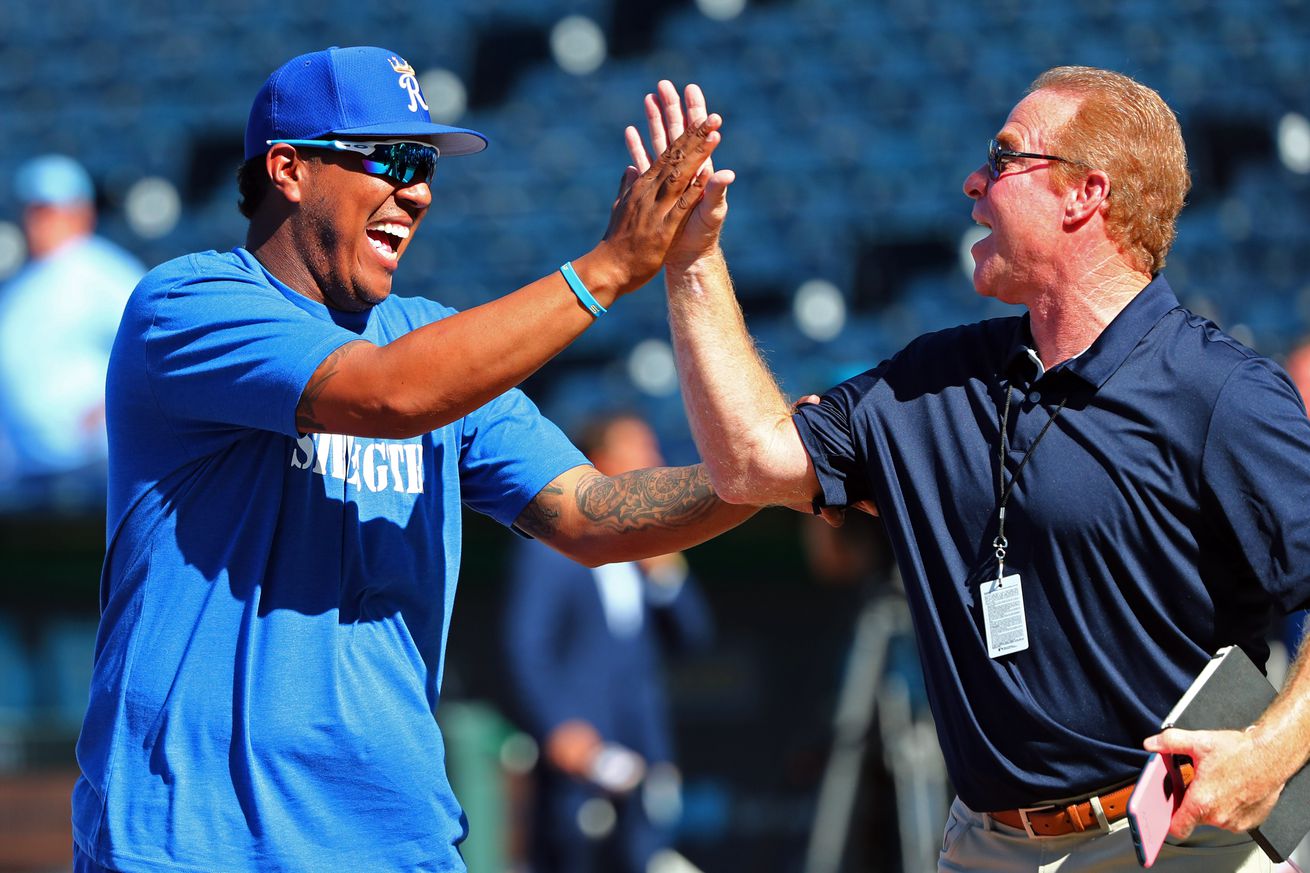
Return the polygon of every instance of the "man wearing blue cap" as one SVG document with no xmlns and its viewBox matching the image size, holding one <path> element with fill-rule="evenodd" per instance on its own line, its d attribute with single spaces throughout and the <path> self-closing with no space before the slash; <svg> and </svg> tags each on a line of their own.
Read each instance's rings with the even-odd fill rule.
<svg viewBox="0 0 1310 873">
<path fill-rule="evenodd" d="M 391 297 L 392 277 L 432 200 L 429 185 L 439 156 L 472 154 L 486 145 L 480 133 L 431 123 L 413 68 L 397 54 L 371 46 L 304 54 L 274 72 L 256 98 L 247 128 L 241 195 L 250 226 L 246 247 L 192 254 L 160 266 L 145 278 L 127 306 L 111 360 L 107 393 L 110 452 L 107 552 L 101 584 L 101 620 L 89 708 L 77 750 L 82 773 L 72 798 L 76 869 L 82 871 L 464 870 L 458 849 L 467 825 L 446 780 L 442 739 L 434 719 L 459 563 L 461 502 L 591 565 L 677 551 L 732 526 L 751 513 L 719 502 L 700 467 L 656 469 L 603 477 L 514 386 L 568 344 L 621 297 L 654 276 L 699 200 L 709 175 L 698 172 L 719 141 L 717 115 L 690 131 L 644 175 L 628 168 L 603 241 L 571 264 L 500 299 L 461 313 L 426 299 Z"/>
<path fill-rule="evenodd" d="M 20 165 L 15 176 L 15 195 L 22 208 L 21 221 L 31 260 L 0 291 L 0 444 L 7 444 L 8 456 L 0 460 L 0 482 L 35 500 L 46 496 L 57 479 L 63 492 L 81 483 L 88 494 L 99 494 L 103 487 L 106 444 L 104 421 L 104 384 L 111 346 L 129 293 L 146 270 L 134 256 L 94 233 L 96 218 L 93 183 L 83 167 L 68 156 L 50 154 L 33 158 Z"/>
</svg>

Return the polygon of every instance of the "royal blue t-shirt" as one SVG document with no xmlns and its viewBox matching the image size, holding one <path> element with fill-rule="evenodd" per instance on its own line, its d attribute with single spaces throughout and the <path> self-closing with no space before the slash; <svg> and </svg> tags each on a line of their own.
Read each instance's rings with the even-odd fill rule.
<svg viewBox="0 0 1310 873">
<path fill-rule="evenodd" d="M 909 598 L 935 722 L 952 781 L 965 804 L 979 811 L 1003 810 L 1086 793 L 1134 778 L 1147 757 L 1141 746 L 1217 648 L 1236 643 L 1263 664 L 1270 614 L 1304 607 L 1310 599 L 1310 428 L 1298 392 L 1280 369 L 1181 307 L 1162 277 L 1144 288 L 1082 355 L 1044 374 L 1029 355 L 1028 316 L 987 321 L 920 337 L 885 363 L 830 390 L 818 405 L 802 406 L 794 418 L 830 506 L 872 497 L 886 523 Z M 1030 647 L 993 660 L 987 653 L 979 584 L 996 576 L 999 420 L 1010 392 L 1005 481 L 1009 483 L 1031 448 L 1008 502 L 1006 573 L 1020 574 Z M 1037 438 L 1063 400 L 1064 406 L 1039 443 Z"/>
<path fill-rule="evenodd" d="M 298 434 L 294 412 L 309 377 L 331 351 L 358 338 L 382 345 L 454 311 L 427 300 L 392 297 L 365 313 L 341 313 L 310 300 L 274 279 L 248 251 L 190 254 L 152 270 L 129 301 L 112 355 L 106 392 L 110 450 L 107 553 L 101 583 L 101 619 L 89 707 L 77 750 L 83 775 L 73 793 L 75 842 L 102 865 L 124 871 L 464 870 L 457 848 L 467 827 L 445 776 L 443 742 L 434 719 L 460 556 L 462 502 L 508 526 L 550 479 L 587 461 L 520 391 L 512 390 L 458 421 L 418 438 L 398 440 Z"/>
</svg>

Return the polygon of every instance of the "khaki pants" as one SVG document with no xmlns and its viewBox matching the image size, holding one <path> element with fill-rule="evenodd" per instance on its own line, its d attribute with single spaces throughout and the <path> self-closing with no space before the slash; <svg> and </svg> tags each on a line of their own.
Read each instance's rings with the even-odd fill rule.
<svg viewBox="0 0 1310 873">
<path fill-rule="evenodd" d="M 956 797 L 949 812 L 938 864 L 939 873 L 962 871 L 996 871 L 1000 873 L 1137 873 L 1140 869 L 1126 818 L 1114 822 L 1108 830 L 1046 838 L 1028 838 L 1025 833 L 972 811 Z M 1271 873 L 1275 866 L 1248 836 L 1212 828 L 1198 828 L 1184 845 L 1173 845 L 1171 839 L 1162 849 L 1151 870 L 1166 873 Z"/>
</svg>

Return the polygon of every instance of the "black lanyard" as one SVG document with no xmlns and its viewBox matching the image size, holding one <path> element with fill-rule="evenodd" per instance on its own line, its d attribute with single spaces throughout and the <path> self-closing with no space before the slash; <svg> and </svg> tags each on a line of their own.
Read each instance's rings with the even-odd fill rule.
<svg viewBox="0 0 1310 873">
<path fill-rule="evenodd" d="M 997 582 L 1004 578 L 1004 563 L 1008 542 L 1004 534 L 1005 512 L 1009 497 L 1018 479 L 1020 473 L 1045 435 L 1066 404 L 1067 396 L 1061 400 L 1024 455 L 1011 478 L 1008 487 L 1004 481 L 1005 463 L 1008 450 L 1007 443 L 1007 425 L 1011 404 L 1013 386 L 1008 380 L 1005 384 L 1006 398 L 999 424 L 1000 440 L 998 451 L 998 534 L 993 543 L 998 564 Z"/>
</svg>

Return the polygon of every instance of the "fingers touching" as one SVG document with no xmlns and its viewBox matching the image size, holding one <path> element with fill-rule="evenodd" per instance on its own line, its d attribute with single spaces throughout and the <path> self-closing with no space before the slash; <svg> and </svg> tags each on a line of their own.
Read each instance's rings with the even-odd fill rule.
<svg viewBox="0 0 1310 873">
<path fill-rule="evenodd" d="M 710 115 L 700 124 L 687 130 L 672 141 L 671 145 L 652 162 L 653 175 L 663 194 L 686 191 L 690 185 L 703 189 L 706 182 L 699 170 L 722 139 L 718 131 L 722 121 L 718 115 Z"/>
<path fill-rule="evenodd" d="M 648 156 L 640 134 L 633 125 L 625 129 L 625 142 L 635 164 L 642 173 L 650 166 L 651 156 L 658 157 L 689 129 L 694 129 L 706 121 L 709 115 L 704 94 L 697 84 L 688 84 L 682 96 L 670 80 L 660 80 L 655 93 L 646 93 L 643 104 L 651 150 Z M 708 159 L 702 169 L 713 171 Z"/>
<path fill-rule="evenodd" d="M 688 85 L 682 95 L 669 80 L 662 80 L 642 102 L 647 128 L 646 141 L 636 125 L 624 128 L 624 143 L 632 162 L 628 172 L 624 174 L 606 240 L 619 242 L 626 234 L 625 228 L 638 226 L 653 218 L 668 234 L 660 264 L 689 264 L 716 248 L 719 232 L 727 212 L 726 189 L 734 181 L 734 173 L 725 170 L 715 171 L 710 157 L 721 141 L 722 116 L 708 112 L 704 94 L 698 86 Z"/>
<path fill-rule="evenodd" d="M 630 125 L 625 130 L 625 140 L 632 162 L 622 177 L 616 202 L 624 197 L 640 176 L 650 175 L 649 183 L 654 183 L 660 200 L 677 200 L 676 208 L 682 211 L 698 203 L 708 185 L 713 184 L 721 197 L 726 184 L 722 179 L 714 180 L 704 168 L 709 162 L 709 155 L 722 139 L 717 129 L 721 124 L 721 117 L 714 115 L 702 119 L 700 123 L 680 133 L 671 146 L 656 151 L 654 162 L 646 151 L 639 133 Z M 691 172 L 692 166 L 701 167 L 699 171 Z"/>
</svg>

